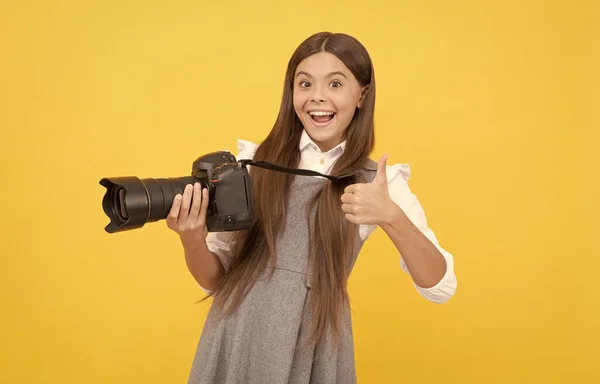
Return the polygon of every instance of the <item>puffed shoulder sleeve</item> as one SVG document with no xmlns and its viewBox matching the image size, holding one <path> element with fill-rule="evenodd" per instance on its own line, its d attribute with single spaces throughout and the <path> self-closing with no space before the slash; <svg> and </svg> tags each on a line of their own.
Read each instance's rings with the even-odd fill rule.
<svg viewBox="0 0 600 384">
<path fill-rule="evenodd" d="M 452 255 L 440 245 L 432 229 L 428 227 L 427 219 L 424 211 L 417 197 L 411 190 L 408 183 L 411 175 L 411 170 L 409 164 L 397 164 L 392 166 L 387 167 L 388 188 L 391 199 L 402 209 L 411 221 L 437 248 L 446 260 L 447 267 L 446 272 L 442 279 L 435 286 L 428 288 L 424 288 L 414 284 L 417 291 L 425 298 L 436 303 L 443 303 L 447 301 L 454 295 L 457 286 L 457 282 L 454 270 L 454 260 Z M 410 273 L 403 259 L 399 258 L 401 267 L 406 273 Z"/>
<path fill-rule="evenodd" d="M 228 231 L 226 232 L 210 232 L 207 236 L 206 240 L 208 248 L 211 252 L 215 253 L 223 265 L 226 270 L 228 268 L 231 257 L 231 252 L 233 244 L 232 236 L 233 232 Z M 238 140 L 237 145 L 238 152 L 236 156 L 236 160 L 245 159 L 252 159 L 257 149 L 258 145 L 249 141 L 242 140 Z"/>
<path fill-rule="evenodd" d="M 243 140 L 238 140 L 237 143 L 238 154 L 236 156 L 237 160 L 243 159 L 247 159 L 251 160 L 254 156 L 259 145 L 249 141 Z"/>
</svg>

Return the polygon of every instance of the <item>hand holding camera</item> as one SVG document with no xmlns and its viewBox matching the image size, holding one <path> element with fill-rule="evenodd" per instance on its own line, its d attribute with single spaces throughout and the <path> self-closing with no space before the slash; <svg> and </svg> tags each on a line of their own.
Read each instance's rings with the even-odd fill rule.
<svg viewBox="0 0 600 384">
<path fill-rule="evenodd" d="M 175 196 L 171 209 L 166 219 L 167 226 L 178 234 L 184 247 L 193 249 L 202 244 L 205 240 L 208 233 L 208 229 L 206 225 L 206 218 L 209 201 L 208 189 L 204 188 L 201 189 L 201 183 L 197 182 L 193 184 L 187 184 L 183 193 Z"/>
</svg>

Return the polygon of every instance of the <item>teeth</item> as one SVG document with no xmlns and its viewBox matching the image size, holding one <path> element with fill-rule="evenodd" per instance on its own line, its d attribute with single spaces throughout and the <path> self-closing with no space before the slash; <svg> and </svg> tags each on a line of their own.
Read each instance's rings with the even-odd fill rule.
<svg viewBox="0 0 600 384">
<path fill-rule="evenodd" d="M 331 115 L 335 114 L 333 112 L 319 111 L 312 111 L 311 110 L 310 115 L 315 116 L 324 116 Z"/>
</svg>

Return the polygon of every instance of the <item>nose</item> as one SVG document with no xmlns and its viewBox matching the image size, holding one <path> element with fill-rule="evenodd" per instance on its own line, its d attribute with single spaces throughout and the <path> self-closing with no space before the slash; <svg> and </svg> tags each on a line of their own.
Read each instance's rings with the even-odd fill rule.
<svg viewBox="0 0 600 384">
<path fill-rule="evenodd" d="M 311 96 L 311 102 L 324 102 L 327 100 L 326 99 L 325 95 L 320 86 L 314 86 L 313 89 L 314 90 Z"/>
</svg>

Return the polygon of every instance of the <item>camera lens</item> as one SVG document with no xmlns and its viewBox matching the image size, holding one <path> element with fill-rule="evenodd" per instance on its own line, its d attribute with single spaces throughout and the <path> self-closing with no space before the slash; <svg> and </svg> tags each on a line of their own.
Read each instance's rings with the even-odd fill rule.
<svg viewBox="0 0 600 384">
<path fill-rule="evenodd" d="M 118 199 L 116 202 L 118 211 L 120 215 L 121 220 L 125 221 L 129 218 L 125 202 L 125 196 L 126 192 L 125 189 L 121 188 L 118 191 Z"/>
<path fill-rule="evenodd" d="M 115 219 L 120 225 L 125 223 L 129 219 L 129 215 L 127 211 L 127 206 L 125 200 L 126 192 L 125 188 L 117 185 L 112 190 L 111 196 L 112 198 L 112 207 L 111 209 Z"/>
<path fill-rule="evenodd" d="M 175 178 L 161 178 L 157 179 L 151 178 L 141 179 L 133 177 L 102 178 L 99 183 L 107 189 L 102 202 L 104 213 L 110 218 L 110 222 L 105 228 L 106 232 L 111 233 L 139 228 L 147 223 L 165 219 L 170 211 L 175 196 L 183 191 L 186 185 L 200 182 L 203 188 L 210 188 L 208 180 L 191 176 Z"/>
</svg>

